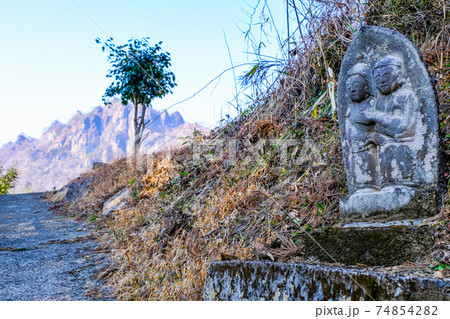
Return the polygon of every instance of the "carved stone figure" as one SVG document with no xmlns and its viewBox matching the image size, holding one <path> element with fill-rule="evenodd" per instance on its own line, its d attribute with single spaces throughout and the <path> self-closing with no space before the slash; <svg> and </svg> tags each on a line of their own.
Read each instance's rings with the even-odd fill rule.
<svg viewBox="0 0 450 319">
<path fill-rule="evenodd" d="M 340 207 L 341 213 L 347 220 L 392 220 L 430 216 L 438 213 L 440 192 L 438 148 L 439 144 L 436 96 L 428 72 L 416 47 L 402 35 L 395 31 L 379 27 L 363 27 L 356 35 L 343 60 L 340 73 L 338 92 L 338 115 L 346 173 L 348 182 L 349 196 L 342 198 Z"/>
<path fill-rule="evenodd" d="M 347 89 L 349 97 L 351 101 L 347 109 L 346 116 L 348 125 L 346 137 L 349 141 L 350 145 L 350 171 L 349 178 L 354 186 L 356 192 L 360 193 L 370 191 L 377 189 L 378 180 L 376 165 L 377 167 L 377 158 L 375 146 L 373 143 L 373 135 L 374 131 L 373 126 L 366 125 L 366 120 L 360 117 L 362 113 L 369 112 L 374 109 L 373 100 L 371 94 L 369 78 L 369 70 L 366 64 L 362 63 L 358 63 L 350 69 L 347 75 Z"/>
</svg>

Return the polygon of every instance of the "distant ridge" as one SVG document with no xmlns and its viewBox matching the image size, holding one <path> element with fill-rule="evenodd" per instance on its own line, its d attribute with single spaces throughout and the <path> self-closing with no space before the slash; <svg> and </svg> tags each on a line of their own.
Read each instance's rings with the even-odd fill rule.
<svg viewBox="0 0 450 319">
<path fill-rule="evenodd" d="M 65 124 L 55 120 L 39 140 L 20 134 L 15 142 L 10 142 L 0 147 L 0 164 L 6 168 L 13 167 L 19 169 L 19 177 L 12 193 L 34 192 L 51 190 L 55 187 L 59 188 L 91 167 L 94 162 L 110 162 L 132 152 L 134 130 L 133 125 L 133 104 L 123 106 L 119 100 L 114 100 L 109 107 L 97 107 L 85 114 L 78 112 Z M 148 136 L 141 148 L 149 152 L 180 145 L 185 141 L 181 138 L 191 136 L 194 130 L 205 132 L 209 130 L 199 125 L 186 123 L 178 111 L 170 114 L 166 111 L 162 112 L 154 109 L 148 109 L 147 114 L 148 125 L 147 130 Z"/>
</svg>

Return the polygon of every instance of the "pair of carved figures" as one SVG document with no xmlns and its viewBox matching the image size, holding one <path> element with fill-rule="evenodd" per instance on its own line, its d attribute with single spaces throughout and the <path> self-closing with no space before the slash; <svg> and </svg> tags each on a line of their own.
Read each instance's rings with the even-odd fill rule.
<svg viewBox="0 0 450 319">
<path fill-rule="evenodd" d="M 387 55 L 379 60 L 370 67 L 365 63 L 356 63 L 347 73 L 346 89 L 349 102 L 346 114 L 346 133 L 350 148 L 350 174 L 351 183 L 354 187 L 353 193 L 362 193 L 387 190 L 395 186 L 417 186 L 421 181 L 421 174 L 414 149 L 414 142 L 416 134 L 416 113 L 418 109 L 418 101 L 404 68 L 402 58 L 394 55 Z"/>
</svg>

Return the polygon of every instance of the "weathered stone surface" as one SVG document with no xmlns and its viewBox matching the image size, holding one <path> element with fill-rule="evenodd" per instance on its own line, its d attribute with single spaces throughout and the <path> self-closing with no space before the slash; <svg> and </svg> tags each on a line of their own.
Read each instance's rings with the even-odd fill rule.
<svg viewBox="0 0 450 319">
<path fill-rule="evenodd" d="M 316 231 L 308 233 L 304 233 L 299 236 L 304 244 L 304 249 L 305 257 L 314 257 L 319 261 L 332 263 L 336 262 L 349 265 L 360 264 L 364 264 L 368 266 L 389 266 L 398 265 L 408 262 L 415 262 L 422 261 L 432 248 L 434 243 L 432 229 L 427 225 L 420 225 L 420 221 L 411 221 L 410 223 L 398 224 L 394 222 L 388 223 L 376 223 L 372 224 L 360 223 L 343 227 L 336 227 L 328 229 L 324 231 Z"/>
<path fill-rule="evenodd" d="M 441 279 L 411 276 L 388 275 L 384 273 L 356 268 L 341 268 L 332 266 L 301 264 L 242 261 L 212 262 L 207 274 L 204 290 L 204 300 L 308 300 L 312 301 L 341 300 L 423 300 L 431 301 L 440 300 L 450 300 L 450 279 Z"/>
<path fill-rule="evenodd" d="M 128 188 L 125 188 L 118 192 L 106 201 L 104 202 L 102 210 L 102 216 L 108 216 L 112 213 L 124 207 L 131 197 L 131 196 L 130 192 Z"/>
<path fill-rule="evenodd" d="M 92 164 L 92 169 L 95 170 L 101 167 L 103 167 L 107 164 L 106 163 L 95 161 Z"/>
<path fill-rule="evenodd" d="M 90 185 L 93 180 L 92 176 L 84 179 L 79 178 L 72 181 L 62 188 L 57 192 L 59 199 L 64 200 L 72 204 L 82 197 L 88 190 Z"/>
<path fill-rule="evenodd" d="M 338 98 L 338 114 L 349 195 L 341 200 L 340 211 L 343 218 L 357 220 L 397 220 L 431 216 L 438 213 L 440 199 L 439 170 L 439 143 L 436 95 L 429 75 L 419 51 L 407 38 L 395 31 L 379 27 L 365 26 L 357 33 L 342 62 L 339 79 Z"/>
</svg>

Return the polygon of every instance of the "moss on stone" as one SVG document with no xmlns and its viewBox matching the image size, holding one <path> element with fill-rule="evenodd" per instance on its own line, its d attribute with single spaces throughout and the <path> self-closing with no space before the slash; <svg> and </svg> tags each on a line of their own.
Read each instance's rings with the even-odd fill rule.
<svg viewBox="0 0 450 319">
<path fill-rule="evenodd" d="M 314 257 L 323 262 L 337 262 L 351 265 L 359 263 L 371 266 L 388 266 L 397 265 L 407 262 L 413 262 L 421 260 L 429 251 L 433 245 L 432 229 L 428 226 L 391 226 L 387 227 L 345 228 L 340 227 L 332 228 L 323 231 L 318 231 L 299 235 L 304 244 L 305 257 Z"/>
</svg>

